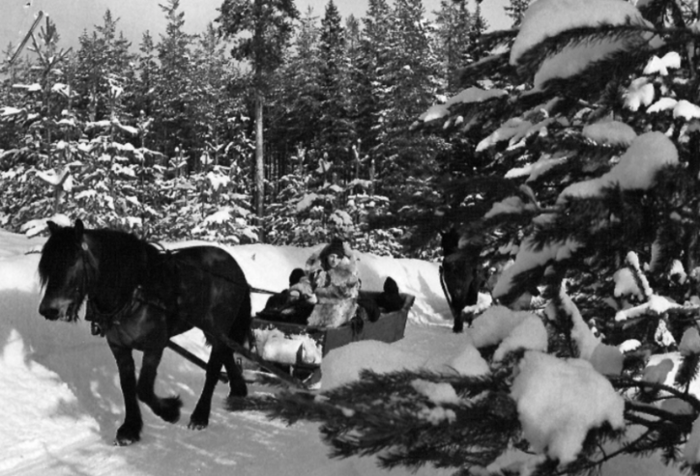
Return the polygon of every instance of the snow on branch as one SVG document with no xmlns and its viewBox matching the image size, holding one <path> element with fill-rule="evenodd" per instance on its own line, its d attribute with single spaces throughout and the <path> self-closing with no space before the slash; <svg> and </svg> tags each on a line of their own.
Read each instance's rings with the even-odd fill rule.
<svg viewBox="0 0 700 476">
<path fill-rule="evenodd" d="M 547 39 L 569 30 L 601 24 L 620 25 L 629 23 L 652 26 L 642 16 L 640 12 L 630 3 L 613 0 L 539 0 L 531 5 L 524 16 L 522 25 L 511 50 L 510 63 L 514 65 L 520 63 L 522 56 L 533 47 Z"/>
<path fill-rule="evenodd" d="M 514 292 L 514 288 L 516 284 L 516 276 L 523 273 L 541 268 L 544 268 L 553 262 L 561 261 L 570 258 L 582 245 L 574 239 L 569 239 L 547 244 L 541 247 L 537 245 L 532 237 L 528 237 L 522 243 L 516 256 L 515 261 L 510 267 L 506 268 L 499 278 L 494 288 L 493 293 L 494 298 L 502 298 L 509 295 Z"/>
<path fill-rule="evenodd" d="M 604 189 L 617 185 L 624 190 L 646 190 L 651 188 L 658 172 L 664 167 L 679 165 L 678 152 L 673 142 L 661 132 L 648 132 L 635 138 L 630 147 L 622 156 L 619 161 L 611 170 L 600 177 L 593 179 L 575 183 L 565 188 L 559 195 L 558 204 L 572 198 L 583 198 L 600 196 Z"/>
<path fill-rule="evenodd" d="M 582 448 L 584 440 L 590 430 L 608 423 L 614 429 L 624 428 L 624 400 L 617 393 L 609 381 L 599 373 L 586 361 L 578 359 L 563 360 L 549 355 L 536 352 L 527 352 L 519 365 L 519 373 L 513 384 L 511 395 L 517 403 L 519 417 L 525 437 L 537 453 L 544 453 L 564 465 L 573 462 Z"/>
<path fill-rule="evenodd" d="M 521 28 L 511 50 L 510 64 L 529 74 L 534 74 L 534 90 L 548 89 L 548 83 L 555 83 L 559 80 L 580 77 L 582 73 L 594 65 L 603 65 L 606 59 L 630 52 L 637 53 L 658 48 L 662 44 L 653 27 L 631 3 L 612 0 L 540 0 L 531 5 L 524 16 Z"/>
</svg>

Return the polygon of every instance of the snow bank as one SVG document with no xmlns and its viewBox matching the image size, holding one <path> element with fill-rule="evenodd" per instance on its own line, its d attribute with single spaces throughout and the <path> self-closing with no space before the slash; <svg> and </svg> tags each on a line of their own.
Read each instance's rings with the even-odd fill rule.
<svg viewBox="0 0 700 476">
<path fill-rule="evenodd" d="M 328 391 L 359 379 L 360 370 L 366 369 L 379 373 L 385 373 L 403 370 L 419 370 L 426 362 L 423 356 L 414 354 L 391 344 L 375 341 L 359 341 L 330 351 L 322 361 L 321 370 L 323 377 L 321 387 L 322 391 Z"/>
<path fill-rule="evenodd" d="M 439 264 L 413 259 L 395 259 L 367 253 L 358 253 L 358 267 L 363 290 L 382 291 L 385 279 L 390 276 L 396 281 L 400 292 L 414 295 L 416 299 L 408 318 L 415 323 L 451 325 L 452 316 L 439 283 Z M 223 246 L 236 260 L 243 270 L 251 286 L 263 290 L 274 292 L 280 292 L 288 287 L 288 277 L 294 268 L 303 268 L 310 255 L 320 250 L 326 244 L 313 247 L 276 246 L 261 244 L 234 246 Z M 253 306 L 254 312 L 261 310 L 270 294 L 254 293 L 253 298 Z M 201 244 L 210 244 L 198 241 L 165 244 L 172 249 Z"/>
</svg>

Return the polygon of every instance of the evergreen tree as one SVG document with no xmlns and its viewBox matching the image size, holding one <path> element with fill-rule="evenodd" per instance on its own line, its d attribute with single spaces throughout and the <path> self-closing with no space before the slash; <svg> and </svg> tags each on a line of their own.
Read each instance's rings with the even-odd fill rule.
<svg viewBox="0 0 700 476">
<path fill-rule="evenodd" d="M 269 121 L 267 131 L 268 142 L 279 158 L 273 171 L 277 173 L 277 178 L 289 174 L 292 168 L 290 160 L 295 156 L 291 151 L 298 150 L 310 151 L 317 146 L 319 139 L 319 123 L 321 115 L 321 94 L 319 82 L 321 61 L 318 51 L 320 33 L 318 19 L 310 6 L 301 19 L 290 48 L 289 60 L 282 65 L 278 73 L 279 78 L 270 94 Z"/>
<path fill-rule="evenodd" d="M 472 27 L 472 17 L 464 2 L 457 3 L 452 0 L 442 0 L 440 4 L 440 10 L 435 12 L 436 16 L 435 20 L 436 26 L 435 36 L 437 41 L 436 54 L 438 58 L 442 58 L 443 66 L 447 80 L 446 90 L 453 94 L 457 93 L 456 89 L 459 84 L 459 71 L 467 62 L 471 38 L 469 33 Z"/>
<path fill-rule="evenodd" d="M 284 63 L 285 53 L 293 31 L 292 22 L 298 18 L 299 14 L 292 0 L 271 1 L 267 0 L 254 0 L 250 2 L 243 0 L 224 0 L 220 10 L 221 14 L 217 20 L 220 24 L 220 29 L 225 36 L 234 39 L 234 45 L 231 51 L 234 58 L 241 61 L 249 61 L 252 69 L 252 84 L 255 100 L 255 129 L 256 143 L 255 166 L 255 209 L 259 217 L 264 216 L 264 198 L 263 113 L 266 93 L 269 91 L 272 74 Z"/>
<path fill-rule="evenodd" d="M 398 209 L 404 205 L 407 198 L 423 195 L 427 192 L 425 181 L 435 173 L 435 156 L 441 146 L 433 136 L 412 134 L 410 126 L 418 115 L 434 102 L 440 87 L 440 82 L 436 80 L 439 63 L 433 53 L 430 37 L 433 28 L 426 20 L 421 0 L 402 0 L 396 2 L 390 34 L 390 53 L 377 81 L 384 86 L 379 92 L 379 103 L 385 107 L 378 113 L 378 142 L 373 151 L 376 162 L 377 175 L 382 182 L 381 193 L 398 199 L 392 204 Z"/>
<path fill-rule="evenodd" d="M 346 38 L 340 15 L 332 0 L 326 5 L 325 14 L 321 23 L 321 30 L 319 46 L 319 56 L 320 62 L 319 81 L 321 97 L 321 110 L 319 143 L 330 158 L 330 162 L 335 169 L 330 172 L 344 178 L 351 174 L 351 155 L 350 147 L 354 137 L 353 127 L 349 120 L 347 93 L 348 81 L 348 68 L 346 52 Z"/>
<path fill-rule="evenodd" d="M 134 85 L 135 91 L 134 106 L 139 108 L 136 112 L 137 116 L 145 122 L 148 121 L 152 122 L 152 117 L 156 113 L 157 103 L 156 86 L 159 79 L 158 77 L 159 69 L 157 59 L 157 51 L 153 38 L 147 30 L 142 36 L 142 39 L 139 45 L 138 68 L 138 76 Z M 142 136 L 142 145 L 150 144 L 153 138 L 149 137 L 153 128 L 149 126 L 149 128 L 144 130 Z"/>
<path fill-rule="evenodd" d="M 133 79 L 130 64 L 133 59 L 129 52 L 130 44 L 124 37 L 122 32 L 117 32 L 117 20 L 113 18 L 111 13 L 108 9 L 103 16 L 103 24 L 95 27 L 94 31 L 90 34 L 85 30 L 79 39 L 80 45 L 77 56 L 78 63 L 74 85 L 80 101 L 87 101 L 86 104 L 75 105 L 87 110 L 89 121 L 96 121 L 108 118 L 113 114 L 120 115 L 122 111 L 114 111 L 115 106 L 122 107 L 123 98 L 116 102 L 115 94 L 131 89 L 129 86 Z"/>
<path fill-rule="evenodd" d="M 387 0 L 369 0 L 367 14 L 362 20 L 364 26 L 361 42 L 361 55 L 355 77 L 358 91 L 356 128 L 364 150 L 370 155 L 370 168 L 374 170 L 375 155 L 374 150 L 378 142 L 378 128 L 381 112 L 386 106 L 382 92 L 391 85 L 382 83 L 382 75 L 390 56 L 389 35 L 391 27 L 391 11 Z"/>
<path fill-rule="evenodd" d="M 510 4 L 504 7 L 507 16 L 513 20 L 512 28 L 516 28 L 521 25 L 524 14 L 530 4 L 530 0 L 510 0 Z"/>
<path fill-rule="evenodd" d="M 158 114 L 154 116 L 154 126 L 158 148 L 169 157 L 180 151 L 192 149 L 197 142 L 193 120 L 196 99 L 193 95 L 191 53 L 193 38 L 184 31 L 184 13 L 180 9 L 180 0 L 169 0 L 166 4 L 160 6 L 167 20 L 166 31 L 157 45 L 159 65 L 159 71 L 156 95 L 160 105 Z M 191 156 L 187 158 L 191 168 L 196 167 L 196 159 Z"/>
</svg>

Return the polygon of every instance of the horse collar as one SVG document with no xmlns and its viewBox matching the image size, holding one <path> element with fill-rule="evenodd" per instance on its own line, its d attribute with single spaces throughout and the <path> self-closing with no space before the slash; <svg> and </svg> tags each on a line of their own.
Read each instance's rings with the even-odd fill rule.
<svg viewBox="0 0 700 476">
<path fill-rule="evenodd" d="M 114 326 L 118 327 L 121 323 L 121 318 L 133 312 L 138 301 L 138 297 L 141 293 L 141 286 L 137 286 L 134 290 L 130 299 L 125 302 L 120 308 L 112 312 L 103 312 L 99 310 L 93 300 L 88 298 L 85 320 L 91 322 L 91 331 L 92 335 L 98 335 L 103 338 L 107 331 Z"/>
</svg>

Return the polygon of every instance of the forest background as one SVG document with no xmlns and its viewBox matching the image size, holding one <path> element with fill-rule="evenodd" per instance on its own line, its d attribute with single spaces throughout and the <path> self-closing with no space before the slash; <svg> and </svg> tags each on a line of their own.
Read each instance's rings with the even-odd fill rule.
<svg viewBox="0 0 700 476">
<path fill-rule="evenodd" d="M 136 52 L 108 10 L 101 24 L 81 34 L 78 48 L 63 48 L 61 35 L 48 16 L 26 48 L 33 53 L 9 64 L 18 45 L 10 44 L 4 49 L 0 90 L 0 187 L 3 191 L 0 225 L 11 231 L 41 232 L 41 219 L 59 212 L 86 220 L 91 226 L 124 228 L 152 240 L 207 239 L 230 243 L 268 242 L 274 244 L 311 245 L 327 239 L 329 234 L 342 234 L 361 250 L 394 255 L 433 256 L 435 247 L 435 218 L 453 205 L 438 185 L 449 175 L 468 173 L 473 169 L 461 154 L 461 147 L 438 135 L 413 132 L 410 126 L 425 109 L 459 90 L 458 69 L 468 61 L 479 59 L 478 39 L 488 27 L 477 6 L 472 12 L 465 4 L 444 0 L 429 22 L 421 1 L 370 1 L 366 17 L 342 19 L 335 4 L 329 2 L 321 17 L 294 10 L 287 20 L 293 29 L 282 41 L 278 66 L 262 71 L 262 80 L 246 58 L 230 54 L 238 46 L 233 35 L 220 35 L 226 24 L 217 21 L 197 36 L 185 33 L 185 17 L 178 0 L 171 0 L 160 7 L 168 25 L 158 39 L 144 32 Z M 261 81 L 264 96 L 262 198 L 257 198 L 255 161 L 256 105 Z M 393 217 L 379 227 L 371 218 Z"/>
</svg>

